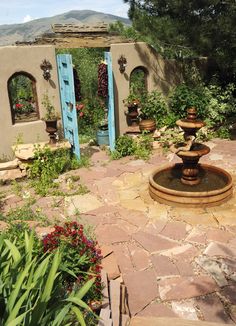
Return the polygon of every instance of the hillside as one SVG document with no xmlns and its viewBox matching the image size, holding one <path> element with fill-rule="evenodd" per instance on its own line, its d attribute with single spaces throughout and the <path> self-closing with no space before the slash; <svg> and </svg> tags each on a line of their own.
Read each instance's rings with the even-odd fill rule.
<svg viewBox="0 0 236 326">
<path fill-rule="evenodd" d="M 91 24 L 101 22 L 110 23 L 119 20 L 125 24 L 129 24 L 130 22 L 128 19 L 117 16 L 112 15 L 89 10 L 85 10 L 77 11 L 79 10 L 69 11 L 69 12 L 51 17 L 44 18 L 33 20 L 29 22 L 20 24 L 0 25 L 0 45 L 11 45 L 18 41 L 29 41 L 33 40 L 37 37 L 46 32 L 51 32 L 51 24 L 59 23 L 64 24 L 64 23 L 87 24 Z"/>
</svg>

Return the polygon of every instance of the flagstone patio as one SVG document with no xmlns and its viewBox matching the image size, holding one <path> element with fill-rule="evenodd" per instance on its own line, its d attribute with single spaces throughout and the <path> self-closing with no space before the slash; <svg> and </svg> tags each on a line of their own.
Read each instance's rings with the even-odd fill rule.
<svg viewBox="0 0 236 326">
<path fill-rule="evenodd" d="M 148 193 L 148 179 L 152 170 L 161 165 L 168 163 L 178 162 L 178 158 L 170 154 L 165 156 L 158 148 L 147 162 L 130 158 L 124 158 L 117 161 L 110 161 L 105 151 L 95 151 L 92 157 L 92 167 L 69 172 L 69 174 L 79 174 L 81 182 L 87 186 L 90 191 L 87 195 L 77 195 L 64 198 L 53 198 L 47 197 L 39 199 L 34 205 L 35 209 L 39 208 L 52 220 L 56 218 L 63 221 L 68 216 L 73 218 L 78 209 L 82 222 L 93 226 L 98 241 L 105 257 L 103 263 L 112 279 L 121 276 L 128 290 L 128 299 L 131 316 L 156 317 L 174 317 L 192 320 L 198 320 L 230 324 L 236 324 L 236 199 L 235 192 L 232 199 L 218 207 L 192 209 L 178 208 L 160 204 L 152 200 Z M 235 183 L 236 179 L 236 141 L 216 140 L 209 142 L 212 152 L 201 161 L 215 165 L 225 169 L 232 174 Z M 5 201 L 5 210 L 20 204 L 22 200 L 15 195 L 11 195 Z"/>
</svg>

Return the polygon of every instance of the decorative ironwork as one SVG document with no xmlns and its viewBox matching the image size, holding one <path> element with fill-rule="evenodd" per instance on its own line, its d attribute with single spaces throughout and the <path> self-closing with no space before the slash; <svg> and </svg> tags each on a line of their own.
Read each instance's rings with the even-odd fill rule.
<svg viewBox="0 0 236 326">
<path fill-rule="evenodd" d="M 122 54 L 118 60 L 118 63 L 120 67 L 119 68 L 120 72 L 123 73 L 125 72 L 125 69 L 127 64 L 127 60 Z"/>
<path fill-rule="evenodd" d="M 43 75 L 44 79 L 48 81 L 49 79 L 50 81 L 51 76 L 51 72 L 50 72 L 52 69 L 52 65 L 48 60 L 44 59 L 40 66 L 40 67 L 43 71 Z"/>
</svg>

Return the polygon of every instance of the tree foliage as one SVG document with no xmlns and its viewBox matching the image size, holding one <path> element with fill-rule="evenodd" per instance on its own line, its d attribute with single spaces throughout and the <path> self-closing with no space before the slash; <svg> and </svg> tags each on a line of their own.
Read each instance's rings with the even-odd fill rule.
<svg viewBox="0 0 236 326">
<path fill-rule="evenodd" d="M 235 25 L 236 17 L 236 0 L 125 0 L 123 1 L 130 4 L 129 16 L 132 20 L 134 28 L 142 34 L 151 37 L 153 43 L 162 50 L 165 55 L 170 56 L 174 54 L 178 56 L 197 55 L 207 56 L 216 60 L 224 77 L 231 80 L 235 77 L 236 69 L 236 29 Z"/>
</svg>

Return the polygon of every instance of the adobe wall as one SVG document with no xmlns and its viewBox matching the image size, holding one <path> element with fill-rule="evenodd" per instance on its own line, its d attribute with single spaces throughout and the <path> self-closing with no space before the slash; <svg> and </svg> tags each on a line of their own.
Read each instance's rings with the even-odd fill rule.
<svg viewBox="0 0 236 326">
<path fill-rule="evenodd" d="M 114 83 L 115 109 L 117 127 L 116 125 L 117 135 L 123 134 L 127 129 L 126 117 L 124 113 L 127 109 L 124 105 L 123 100 L 127 98 L 129 94 L 130 73 L 137 67 L 142 67 L 146 68 L 148 72 L 147 79 L 147 90 L 150 91 L 156 89 L 160 91 L 165 95 L 167 95 L 170 89 L 182 82 L 182 71 L 181 66 L 177 64 L 175 60 L 165 60 L 152 48 L 143 42 L 139 42 L 135 43 L 130 43 L 112 44 L 111 49 Z M 119 72 L 119 65 L 117 61 L 122 54 L 127 60 L 127 65 L 124 73 Z"/>
<path fill-rule="evenodd" d="M 13 154 L 11 147 L 16 141 L 17 137 L 22 134 L 22 139 L 24 143 L 28 143 L 48 140 L 48 135 L 45 130 L 45 125 L 44 121 L 40 120 L 28 122 L 12 124 L 11 111 L 8 95 L 8 90 L 7 86 L 8 80 L 15 72 L 26 72 L 32 75 L 36 81 L 36 87 L 39 109 L 40 119 L 45 115 L 41 102 L 45 93 L 47 90 L 53 104 L 60 113 L 60 101 L 58 85 L 57 67 L 56 62 L 55 50 L 53 46 L 11 46 L 7 47 L 0 47 L 0 90 L 1 94 L 0 99 L 0 111 L 1 115 L 0 124 L 0 159 L 4 157 L 11 158 Z M 51 80 L 47 81 L 43 78 L 43 73 L 40 67 L 40 65 L 45 58 L 51 63 L 53 68 L 51 71 Z"/>
</svg>

